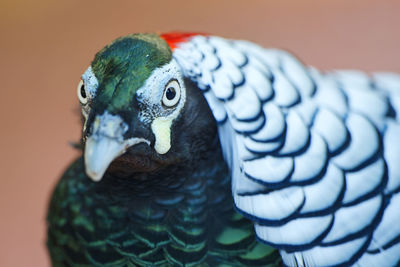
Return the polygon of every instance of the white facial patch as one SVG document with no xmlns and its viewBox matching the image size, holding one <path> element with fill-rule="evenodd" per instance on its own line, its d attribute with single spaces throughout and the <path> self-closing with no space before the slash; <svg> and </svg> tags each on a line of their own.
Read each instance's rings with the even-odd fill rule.
<svg viewBox="0 0 400 267">
<path fill-rule="evenodd" d="M 91 101 L 95 96 L 97 91 L 98 85 L 98 81 L 93 71 L 91 66 L 89 66 L 89 67 L 84 73 L 81 78 L 84 85 L 85 92 L 87 97 L 87 101 L 86 104 L 82 105 L 82 107 L 81 111 L 83 116 L 84 116 L 85 120 L 83 127 L 83 131 L 87 130 L 86 129 L 87 119 L 90 111 L 90 107 L 89 105 Z"/>
<path fill-rule="evenodd" d="M 139 102 L 143 104 L 143 109 L 140 114 L 140 120 L 144 123 L 151 124 L 151 128 L 156 139 L 154 149 L 160 154 L 165 154 L 171 149 L 171 128 L 173 120 L 177 118 L 181 111 L 185 103 L 186 97 L 186 90 L 180 68 L 175 60 L 173 58 L 171 62 L 161 67 L 154 70 L 143 86 L 137 92 L 137 98 Z M 179 84 L 179 90 L 180 98 L 176 105 L 172 107 L 168 107 L 162 104 L 164 93 L 168 88 L 167 85 L 174 80 Z"/>
<path fill-rule="evenodd" d="M 93 71 L 91 66 L 88 66 L 90 67 L 86 70 L 82 76 L 82 79 L 84 83 L 87 95 L 88 95 L 89 99 L 93 99 L 95 96 L 97 91 L 98 85 L 98 81 Z"/>
</svg>

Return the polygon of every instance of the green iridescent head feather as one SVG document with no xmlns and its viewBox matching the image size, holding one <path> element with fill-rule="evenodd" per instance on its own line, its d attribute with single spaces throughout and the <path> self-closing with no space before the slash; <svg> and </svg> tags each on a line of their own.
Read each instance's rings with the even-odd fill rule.
<svg viewBox="0 0 400 267">
<path fill-rule="evenodd" d="M 154 69 L 162 66 L 169 62 L 172 58 L 172 51 L 166 42 L 156 34 L 133 34 L 117 39 L 97 53 L 92 63 L 92 68 L 99 82 L 99 88 L 97 89 L 96 104 L 98 109 L 106 109 L 113 114 L 123 110 L 128 111 L 132 107 L 131 103 L 136 92 L 143 85 Z"/>
</svg>

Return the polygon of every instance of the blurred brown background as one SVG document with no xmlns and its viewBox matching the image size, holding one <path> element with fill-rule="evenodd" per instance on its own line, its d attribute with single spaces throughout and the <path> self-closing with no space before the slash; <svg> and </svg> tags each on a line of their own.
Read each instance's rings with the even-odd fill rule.
<svg viewBox="0 0 400 267">
<path fill-rule="evenodd" d="M 68 141 L 77 141 L 80 136 L 80 129 L 76 95 L 76 86 L 82 73 L 88 66 L 96 51 L 115 38 L 128 33 L 179 30 L 206 32 L 228 37 L 252 40 L 264 46 L 271 46 L 289 49 L 296 54 L 305 62 L 324 69 L 341 68 L 356 68 L 370 71 L 375 70 L 400 71 L 399 49 L 400 1 L 364 0 L 333 0 L 319 1 L 315 0 L 235 1 L 231 0 L 173 1 L 150 1 L 128 0 L 105 1 L 93 0 L 65 0 L 61 1 L 39 0 L 0 0 L 0 123 L 0 266 L 48 266 L 49 262 L 45 248 L 45 219 L 47 204 L 52 188 L 66 167 L 78 153 L 68 145 Z"/>
</svg>

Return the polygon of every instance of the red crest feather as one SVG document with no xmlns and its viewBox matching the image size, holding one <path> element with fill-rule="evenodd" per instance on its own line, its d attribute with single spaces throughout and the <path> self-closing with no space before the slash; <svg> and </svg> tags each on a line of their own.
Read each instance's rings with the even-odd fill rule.
<svg viewBox="0 0 400 267">
<path fill-rule="evenodd" d="M 176 32 L 168 32 L 170 33 L 165 33 L 160 35 L 160 37 L 164 39 L 168 44 L 170 46 L 171 50 L 174 50 L 178 45 L 180 43 L 188 41 L 190 38 L 195 36 L 200 35 L 206 36 L 208 34 L 202 33 L 198 33 Z"/>
</svg>

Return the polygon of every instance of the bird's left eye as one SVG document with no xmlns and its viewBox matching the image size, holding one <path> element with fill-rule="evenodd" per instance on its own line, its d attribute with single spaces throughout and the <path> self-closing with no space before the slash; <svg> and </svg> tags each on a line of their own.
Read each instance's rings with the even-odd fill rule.
<svg viewBox="0 0 400 267">
<path fill-rule="evenodd" d="M 175 106 L 178 102 L 180 98 L 181 89 L 179 84 L 177 80 L 172 80 L 170 81 L 169 81 L 165 88 L 162 100 L 162 104 L 167 107 L 171 107 Z"/>
<path fill-rule="evenodd" d="M 86 92 L 85 86 L 82 80 L 81 80 L 78 85 L 77 90 L 78 97 L 82 105 L 85 105 L 88 101 L 87 95 Z"/>
</svg>

